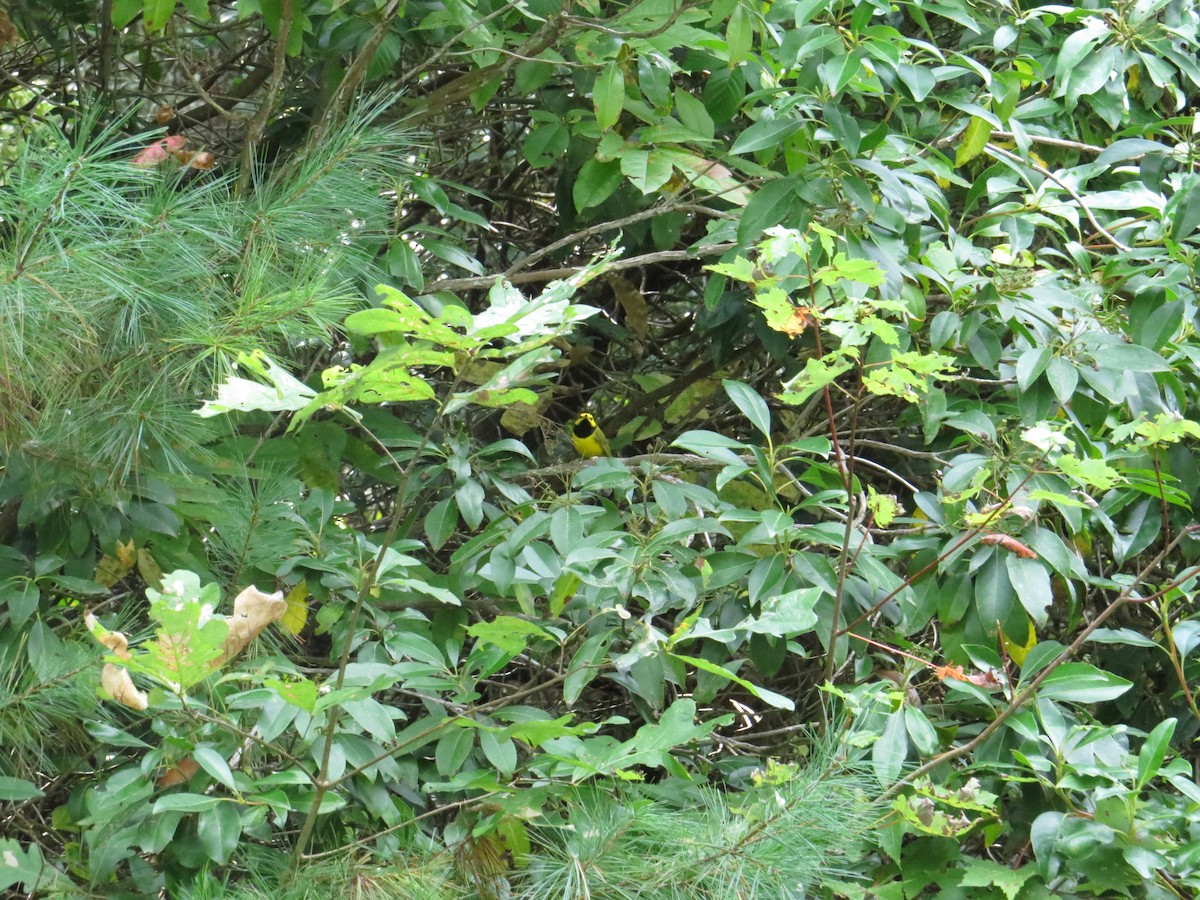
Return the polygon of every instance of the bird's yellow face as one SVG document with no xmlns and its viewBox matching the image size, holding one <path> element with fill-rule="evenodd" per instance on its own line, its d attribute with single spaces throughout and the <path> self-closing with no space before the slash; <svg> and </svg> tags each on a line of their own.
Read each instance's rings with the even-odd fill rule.
<svg viewBox="0 0 1200 900">
<path fill-rule="evenodd" d="M 579 455 L 585 458 L 592 458 L 602 456 L 610 456 L 611 452 L 606 438 L 594 416 L 586 412 L 579 414 L 570 426 L 572 444 Z"/>
</svg>

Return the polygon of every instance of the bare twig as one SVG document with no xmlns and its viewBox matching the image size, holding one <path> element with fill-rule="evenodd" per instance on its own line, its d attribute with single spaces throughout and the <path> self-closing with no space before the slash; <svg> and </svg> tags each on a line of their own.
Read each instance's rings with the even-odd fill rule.
<svg viewBox="0 0 1200 900">
<path fill-rule="evenodd" d="M 1006 707 L 976 736 L 968 742 L 943 752 L 905 775 L 883 793 L 882 799 L 890 799 L 906 786 L 944 764 L 971 753 L 993 734 L 1030 699 L 1034 697 L 1038 689 L 1057 668 L 1075 656 L 1084 644 L 1099 627 L 1121 608 L 1131 602 L 1142 602 L 1147 598 L 1134 598 L 1134 591 L 1155 570 L 1165 557 L 1179 545 L 1185 537 L 1200 531 L 1200 525 L 1192 525 L 1185 529 L 1156 555 L 1103 611 L 1098 614 L 1067 648 L 1063 650 L 1022 689 L 1017 693 Z M 1176 585 L 1200 573 L 1200 566 L 1193 566 L 1171 581 L 1168 587 Z"/>
<path fill-rule="evenodd" d="M 719 255 L 735 247 L 732 242 L 679 251 L 662 251 L 614 261 L 606 265 L 606 272 L 618 271 L 666 262 L 683 261 L 703 256 Z M 436 281 L 429 283 L 425 289 L 456 291 L 490 288 L 502 276 L 494 275 Z M 538 283 L 568 278 L 582 270 L 582 265 L 515 274 L 506 280 L 514 284 Z"/>
<path fill-rule="evenodd" d="M 1096 218 L 1084 200 L 1077 191 L 1047 168 L 1035 162 L 1024 160 L 1019 156 L 997 146 L 989 142 L 985 148 L 991 153 L 1015 163 L 1029 167 L 1061 187 L 1065 191 L 1074 199 L 1097 232 L 1105 237 L 1117 250 L 1128 253 L 1132 250 L 1108 231 Z"/>
<path fill-rule="evenodd" d="M 266 96 L 248 126 L 242 156 L 242 167 L 238 184 L 239 191 L 244 192 L 250 184 L 254 168 L 253 162 L 255 150 L 269 122 L 281 92 L 286 69 L 287 50 L 294 17 L 294 0 L 282 0 L 282 4 L 270 79 Z"/>
</svg>

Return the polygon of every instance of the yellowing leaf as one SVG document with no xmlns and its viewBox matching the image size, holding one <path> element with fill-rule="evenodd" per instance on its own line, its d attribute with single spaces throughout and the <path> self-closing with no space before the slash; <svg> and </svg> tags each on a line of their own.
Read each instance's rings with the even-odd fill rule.
<svg viewBox="0 0 1200 900">
<path fill-rule="evenodd" d="M 972 117 L 971 121 L 966 129 L 955 156 L 955 165 L 960 167 L 978 156 L 983 150 L 991 136 L 991 126 L 987 121 L 978 117 Z"/>
<path fill-rule="evenodd" d="M 549 400 L 549 394 L 538 395 L 538 402 L 533 404 L 517 402 L 508 407 L 501 416 L 500 423 L 505 430 L 514 435 L 521 436 L 539 426 L 543 420 L 542 412 Z"/>
<path fill-rule="evenodd" d="M 287 607 L 280 621 L 280 626 L 290 633 L 297 636 L 301 634 L 306 624 L 308 616 L 308 606 L 306 602 L 309 596 L 309 592 L 306 580 L 302 580 L 292 588 L 285 597 Z"/>
<path fill-rule="evenodd" d="M 137 569 L 143 580 L 147 585 L 156 589 L 161 589 L 163 576 L 162 570 L 147 549 L 143 548 L 137 551 Z"/>
<path fill-rule="evenodd" d="M 1126 87 L 1127 93 L 1134 93 L 1139 87 L 1141 78 L 1140 74 L 1141 70 L 1139 65 L 1135 63 L 1126 70 Z"/>
<path fill-rule="evenodd" d="M 625 324 L 634 335 L 640 338 L 646 338 L 648 334 L 648 306 L 642 293 L 633 283 L 617 274 L 610 273 L 605 278 L 622 308 L 624 315 Z"/>
<path fill-rule="evenodd" d="M 885 528 L 889 527 L 893 520 L 902 510 L 894 494 L 878 494 L 873 487 L 869 487 L 868 507 L 877 526 Z"/>
<path fill-rule="evenodd" d="M 115 551 L 115 555 L 104 555 L 98 563 L 92 579 L 106 587 L 111 587 L 131 572 L 137 561 L 138 554 L 135 543 L 131 540 L 123 543 L 118 540 Z"/>
<path fill-rule="evenodd" d="M 137 548 L 134 541 L 131 539 L 125 543 L 118 541 L 116 547 L 116 557 L 119 562 L 131 569 L 135 564 L 137 560 Z"/>
<path fill-rule="evenodd" d="M 1001 636 L 1004 648 L 1008 655 L 1018 666 L 1022 665 L 1028 654 L 1037 644 L 1037 636 L 1033 621 L 1029 619 L 1027 634 L 1024 645 L 1018 644 L 1001 630 Z"/>
</svg>

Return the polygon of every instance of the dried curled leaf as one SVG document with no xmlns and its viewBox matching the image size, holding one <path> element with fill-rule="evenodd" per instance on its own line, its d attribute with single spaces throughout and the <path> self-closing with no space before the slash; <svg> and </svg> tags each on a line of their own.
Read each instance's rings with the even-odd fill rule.
<svg viewBox="0 0 1200 900">
<path fill-rule="evenodd" d="M 148 696 L 134 685 L 127 669 L 112 663 L 106 663 L 103 667 L 101 675 L 101 687 L 106 696 L 123 705 L 136 710 L 145 710 L 148 706 Z M 85 617 L 85 624 L 97 641 L 113 653 L 116 657 L 127 660 L 131 658 L 128 646 L 128 640 L 122 632 L 106 630 L 91 612 L 86 612 Z"/>
<path fill-rule="evenodd" d="M 139 671 L 150 674 L 176 691 L 183 691 L 203 679 L 237 654 L 268 625 L 283 618 L 289 607 L 281 591 L 268 595 L 252 586 L 242 591 L 235 599 L 232 614 L 226 617 L 213 615 L 211 605 L 204 605 L 195 600 L 178 602 L 157 600 L 152 606 L 163 627 L 159 628 L 155 639 L 143 644 L 134 660 L 125 634 L 105 629 L 90 611 L 84 621 L 95 639 L 121 660 L 129 660 Z M 125 666 L 108 662 L 102 671 L 101 684 L 106 695 L 130 708 L 145 710 L 149 698 L 134 685 Z M 191 573 L 173 573 L 174 576 L 186 575 L 196 579 Z"/>
<path fill-rule="evenodd" d="M 127 669 L 109 663 L 104 665 L 101 675 L 101 686 L 105 694 L 115 701 L 130 708 L 137 710 L 146 710 L 148 706 L 148 695 L 141 691 L 134 685 Z"/>
<path fill-rule="evenodd" d="M 998 533 L 988 533 L 982 536 L 980 540 L 984 545 L 997 545 L 1013 553 L 1022 558 L 1036 559 L 1038 557 L 1036 552 L 1010 535 Z"/>
<path fill-rule="evenodd" d="M 282 592 L 265 593 L 250 585 L 235 597 L 233 612 L 228 618 L 228 633 L 224 653 L 217 663 L 219 665 L 230 659 L 238 653 L 268 625 L 283 618 L 288 609 L 288 604 Z"/>
<path fill-rule="evenodd" d="M 174 766 L 166 771 L 157 781 L 157 788 L 163 789 L 185 783 L 191 779 L 199 770 L 201 766 L 193 759 L 188 757 L 181 760 Z"/>
<path fill-rule="evenodd" d="M 995 690 L 1003 687 L 1003 683 L 997 678 L 995 670 L 991 669 L 985 672 L 976 672 L 969 674 L 965 673 L 961 665 L 952 664 L 944 666 L 934 666 L 934 675 L 944 681 L 948 679 L 967 682 L 987 690 Z"/>
<path fill-rule="evenodd" d="M 16 28 L 7 14 L 4 9 L 0 8 L 0 48 L 7 44 L 15 44 L 19 42 L 19 35 Z"/>
<path fill-rule="evenodd" d="M 123 659 L 129 659 L 128 641 L 123 633 L 115 631 L 109 631 L 103 627 L 95 616 L 90 611 L 85 613 L 84 621 L 86 626 L 99 643 L 112 651 L 114 655 Z"/>
</svg>

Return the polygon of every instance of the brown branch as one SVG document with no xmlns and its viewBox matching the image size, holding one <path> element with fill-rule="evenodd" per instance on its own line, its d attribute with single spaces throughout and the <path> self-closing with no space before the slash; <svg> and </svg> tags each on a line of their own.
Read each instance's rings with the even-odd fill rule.
<svg viewBox="0 0 1200 900">
<path fill-rule="evenodd" d="M 728 215 L 701 205 L 686 203 L 688 204 L 675 204 L 643 210 L 620 219 L 599 223 L 562 238 L 516 262 L 505 271 L 504 277 L 509 278 L 517 272 L 530 267 L 542 259 L 558 250 L 599 234 L 616 230 L 625 226 L 675 211 L 689 211 L 719 217 Z"/>
<path fill-rule="evenodd" d="M 316 146 L 322 140 L 337 117 L 342 114 L 364 78 L 375 55 L 394 19 L 403 7 L 401 0 L 391 0 L 383 11 L 379 21 L 327 103 L 316 126 L 311 131 L 309 137 L 309 147 Z"/>
<path fill-rule="evenodd" d="M 1034 162 L 1022 160 L 1019 156 L 988 142 L 986 149 L 991 153 L 1012 162 L 1029 167 L 1056 184 L 1074 199 L 1096 231 L 1107 239 L 1115 249 L 1126 253 L 1131 252 L 1131 248 L 1112 235 L 1105 227 L 1101 225 L 1079 193 L 1067 183 L 1044 166 Z"/>
<path fill-rule="evenodd" d="M 734 242 L 680 251 L 661 251 L 615 261 L 606 265 L 605 271 L 610 272 L 667 262 L 683 261 L 702 256 L 718 255 L 736 247 Z M 464 291 L 489 288 L 503 275 L 438 280 L 427 285 L 428 290 Z M 568 278 L 582 270 L 582 265 L 515 274 L 506 280 L 513 284 L 537 283 Z"/>
<path fill-rule="evenodd" d="M 1133 594 L 1139 584 L 1152 573 L 1165 557 L 1179 545 L 1184 538 L 1200 531 L 1200 525 L 1192 525 L 1185 529 L 1145 566 L 1127 587 L 1078 635 L 1076 639 L 1035 676 L 978 735 L 966 743 L 939 754 L 901 778 L 881 795 L 881 799 L 889 799 L 897 794 L 906 786 L 944 764 L 971 753 L 992 735 L 1028 701 L 1035 695 L 1038 689 L 1057 668 L 1075 656 L 1083 645 L 1098 628 L 1122 607 L 1135 600 Z M 1200 567 L 1194 566 L 1172 580 L 1171 586 L 1177 585 L 1200 572 Z M 1147 598 L 1136 598 L 1136 602 L 1142 602 Z"/>
<path fill-rule="evenodd" d="M 282 0 L 282 4 L 270 79 L 267 94 L 248 127 L 242 155 L 242 170 L 239 177 L 238 188 L 241 193 L 249 187 L 254 167 L 254 154 L 256 146 L 261 139 L 282 90 L 282 85 L 286 69 L 287 50 L 294 18 L 294 0 Z"/>
<path fill-rule="evenodd" d="M 534 58 L 555 44 L 565 29 L 565 23 L 561 15 L 555 14 L 547 18 L 543 27 L 511 56 L 506 56 L 503 61 L 459 76 L 444 86 L 439 88 L 420 100 L 418 106 L 405 120 L 411 124 L 419 124 L 444 112 L 446 108 L 466 98 L 491 78 L 503 75 L 516 65 L 519 58 Z"/>
</svg>

